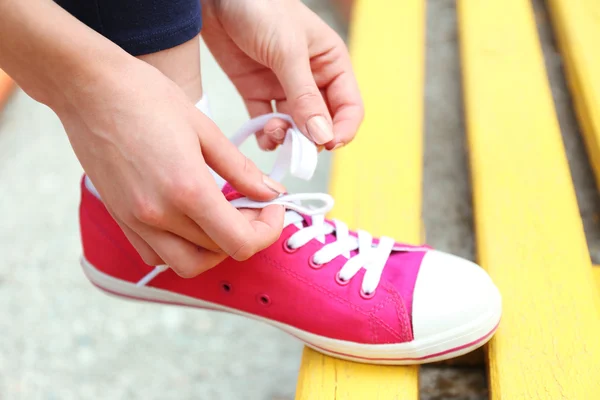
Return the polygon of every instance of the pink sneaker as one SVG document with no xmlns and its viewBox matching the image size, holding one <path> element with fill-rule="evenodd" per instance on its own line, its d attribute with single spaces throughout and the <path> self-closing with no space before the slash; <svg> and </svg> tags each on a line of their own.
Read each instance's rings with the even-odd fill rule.
<svg viewBox="0 0 600 400">
<path fill-rule="evenodd" d="M 90 181 L 83 178 L 80 216 L 83 249 L 82 266 L 89 280 L 102 290 L 123 297 L 146 301 L 225 311 L 267 322 L 293 335 L 316 350 L 332 356 L 365 363 L 386 364 L 418 364 L 451 358 L 471 351 L 487 342 L 496 330 L 501 316 L 501 296 L 485 271 L 472 262 L 422 246 L 405 245 L 386 237 L 375 239 L 365 231 L 351 232 L 343 222 L 325 220 L 324 215 L 333 206 L 333 199 L 327 194 L 284 195 L 271 202 L 261 203 L 244 198 L 223 181 L 223 193 L 237 208 L 252 207 L 259 208 L 275 202 L 287 206 L 284 231 L 276 243 L 243 263 L 228 259 L 212 269 L 192 279 L 182 279 L 166 266 L 149 266 L 145 264 L 107 211 Z M 315 147 L 295 127 L 289 130 L 272 176 L 279 180 L 289 168 L 294 175 L 309 179 L 316 165 L 317 155 Z M 250 121 L 233 140 L 237 145 L 264 126 L 270 115 Z M 319 208 L 304 207 L 301 200 L 317 200 L 325 204 Z"/>
</svg>

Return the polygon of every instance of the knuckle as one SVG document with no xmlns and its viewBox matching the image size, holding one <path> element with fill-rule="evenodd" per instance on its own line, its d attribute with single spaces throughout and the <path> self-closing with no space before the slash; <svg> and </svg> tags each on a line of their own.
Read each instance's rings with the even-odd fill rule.
<svg viewBox="0 0 600 400">
<path fill-rule="evenodd" d="M 300 88 L 300 94 L 298 94 L 294 100 L 297 103 L 305 104 L 306 103 L 311 103 L 318 99 L 318 101 L 322 100 L 321 94 L 315 86 L 309 85 L 305 85 Z"/>
<path fill-rule="evenodd" d="M 334 44 L 333 51 L 339 52 L 335 55 L 339 57 L 340 57 L 344 55 L 349 56 L 349 49 L 347 45 L 343 39 L 336 33 L 335 34 Z"/>
<path fill-rule="evenodd" d="M 180 178 L 172 182 L 170 186 L 169 191 L 171 199 L 176 206 L 180 208 L 186 208 L 195 201 L 199 198 L 201 191 L 200 185 L 196 182 L 190 179 Z"/>
<path fill-rule="evenodd" d="M 135 220 L 139 221 L 147 225 L 155 226 L 159 226 L 162 222 L 164 218 L 164 212 L 153 201 L 145 197 L 141 197 L 136 199 L 133 206 L 132 214 Z"/>
<path fill-rule="evenodd" d="M 327 53 L 327 60 L 335 61 L 344 60 L 350 60 L 350 54 L 348 46 L 344 41 L 338 34 L 334 32 L 329 51 Z"/>
<path fill-rule="evenodd" d="M 358 118 L 359 123 L 361 123 L 364 121 L 365 117 L 365 111 L 364 106 L 361 101 L 356 114 L 357 120 Z"/>
</svg>

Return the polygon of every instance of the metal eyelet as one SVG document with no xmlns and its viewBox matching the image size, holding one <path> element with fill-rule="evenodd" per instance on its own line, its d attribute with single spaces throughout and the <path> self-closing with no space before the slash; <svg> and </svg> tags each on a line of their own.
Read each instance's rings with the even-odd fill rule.
<svg viewBox="0 0 600 400">
<path fill-rule="evenodd" d="M 360 295 L 363 299 L 367 300 L 373 298 L 375 294 L 376 291 L 374 289 L 374 291 L 369 293 L 365 293 L 361 287 Z"/>
<path fill-rule="evenodd" d="M 343 286 L 347 285 L 350 281 L 351 280 L 345 280 L 341 278 L 339 272 L 338 272 L 335 277 L 335 281 L 341 286 Z"/>
<path fill-rule="evenodd" d="M 222 282 L 221 283 L 221 289 L 226 293 L 231 293 L 233 289 L 231 283 L 224 281 Z"/>
<path fill-rule="evenodd" d="M 287 240 L 283 242 L 283 250 L 287 253 L 291 254 L 296 252 L 299 248 L 295 248 L 295 249 L 290 247 L 288 242 Z"/>
<path fill-rule="evenodd" d="M 271 300 L 269 296 L 265 294 L 261 294 L 256 296 L 256 298 L 259 303 L 264 306 L 268 306 L 271 305 Z"/>
<path fill-rule="evenodd" d="M 309 266 L 314 269 L 318 269 L 322 268 L 325 264 L 320 264 L 315 262 L 314 257 L 314 256 L 310 258 L 309 257 L 308 262 Z"/>
</svg>

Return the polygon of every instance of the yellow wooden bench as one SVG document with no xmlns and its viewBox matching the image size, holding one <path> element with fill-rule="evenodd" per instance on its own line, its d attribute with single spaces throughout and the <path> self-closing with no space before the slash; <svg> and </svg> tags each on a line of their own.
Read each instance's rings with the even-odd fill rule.
<svg viewBox="0 0 600 400">
<path fill-rule="evenodd" d="M 545 69 L 530 0 L 483 1 L 475 0 L 460 0 L 458 5 L 465 103 L 473 186 L 478 260 L 489 272 L 503 293 L 504 315 L 499 329 L 489 346 L 488 362 L 491 399 L 547 398 L 552 399 L 591 399 L 600 394 L 600 325 L 598 299 L 592 275 L 591 263 Z"/>
<path fill-rule="evenodd" d="M 598 187 L 600 188 L 600 3 L 596 0 L 547 0 L 556 38 L 563 57 L 566 75 L 578 120 L 584 139 L 590 161 L 594 170 Z M 600 293 L 600 266 L 596 265 L 593 271 L 599 293 Z"/>
<path fill-rule="evenodd" d="M 530 0 L 458 0 L 458 8 L 464 95 L 474 201 L 478 260 L 498 284 L 504 299 L 504 315 L 498 332 L 487 347 L 491 399 L 592 399 L 600 397 L 600 267 L 593 271 L 547 78 Z M 425 0 L 390 1 L 376 0 L 356 0 L 350 48 L 367 109 L 367 117 L 356 142 L 334 155 L 331 191 L 346 201 L 336 206 L 335 214 L 355 227 L 360 226 L 375 233 L 391 235 L 410 242 L 421 242 L 422 144 Z M 600 2 L 596 0 L 548 0 L 568 70 L 568 76 L 586 141 L 600 184 Z M 326 357 L 307 348 L 304 352 L 297 387 L 296 399 L 399 399 L 414 400 L 418 398 L 418 368 L 367 366 Z"/>
<path fill-rule="evenodd" d="M 394 1 L 356 0 L 350 45 L 353 62 L 367 109 L 365 121 L 357 138 L 348 148 L 336 152 L 333 163 L 331 191 L 334 196 L 345 199 L 343 203 L 336 203 L 335 217 L 346 221 L 354 228 L 360 227 L 379 235 L 390 235 L 408 242 L 419 243 L 422 237 L 421 206 L 424 68 L 425 0 Z M 332 399 L 393 399 L 418 400 L 418 369 L 414 367 L 385 367 L 364 365 L 333 359 L 306 348 L 303 354 L 295 399 L 307 400 Z M 402 142 L 402 153 L 397 152 Z"/>
<path fill-rule="evenodd" d="M 583 134 L 591 163 L 594 169 L 599 187 L 600 187 L 600 2 L 596 0 L 547 0 L 555 34 L 562 54 L 567 77 L 579 123 Z"/>
</svg>

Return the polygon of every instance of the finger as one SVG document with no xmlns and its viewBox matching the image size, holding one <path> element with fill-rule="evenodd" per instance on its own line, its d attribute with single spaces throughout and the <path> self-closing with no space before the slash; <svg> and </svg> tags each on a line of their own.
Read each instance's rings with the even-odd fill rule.
<svg viewBox="0 0 600 400">
<path fill-rule="evenodd" d="M 186 175 L 187 181 L 178 182 L 175 191 L 178 195 L 175 202 L 179 208 L 202 228 L 221 249 L 237 260 L 244 260 L 273 243 L 279 236 L 283 227 L 284 207 L 276 205 L 270 206 L 262 210 L 256 220 L 249 222 L 226 200 L 209 171 L 204 165 L 199 164 L 197 168 L 189 171 Z M 194 113 L 197 125 L 197 130 L 202 150 L 208 164 L 239 191 L 249 196 L 257 197 L 262 196 L 264 200 L 272 199 L 286 189 L 280 184 L 263 175 L 253 163 L 240 153 L 230 141 L 223 136 L 213 122 L 200 113 Z"/>
<path fill-rule="evenodd" d="M 267 151 L 272 151 L 276 149 L 279 145 L 280 143 L 275 142 L 271 137 L 263 132 L 260 132 L 262 133 L 256 135 L 256 139 L 259 146 L 262 150 Z"/>
<path fill-rule="evenodd" d="M 285 129 L 286 133 L 288 128 L 289 130 L 290 125 L 287 121 L 276 118 L 272 119 L 274 120 L 269 121 L 265 127 L 265 132 L 268 129 L 276 129 L 281 126 L 285 125 Z M 280 100 L 282 101 L 277 101 L 277 111 L 286 114 L 291 114 L 290 107 L 289 103 L 285 100 Z M 326 148 L 322 145 L 317 145 L 317 149 L 319 153 Z M 324 95 L 325 91 L 321 89 L 321 94 Z M 285 140 L 285 134 L 284 137 Z"/>
<path fill-rule="evenodd" d="M 310 65 L 309 55 L 306 46 L 295 46 L 293 50 L 288 52 L 282 62 L 274 66 L 274 71 L 284 89 L 288 101 L 291 107 L 291 115 L 300 130 L 317 144 L 324 144 L 330 142 L 334 137 L 332 127 L 332 121 L 326 104 L 315 82 Z"/>
<path fill-rule="evenodd" d="M 236 246 L 238 248 L 230 254 L 234 259 L 242 261 L 247 259 L 262 250 L 273 244 L 279 237 L 283 228 L 285 208 L 280 205 L 271 205 L 262 209 L 256 219 L 250 221 L 255 234 L 254 239 L 245 237 L 238 234 Z"/>
<path fill-rule="evenodd" d="M 250 198 L 261 201 L 271 200 L 286 191 L 285 187 L 262 173 L 254 163 L 245 156 L 221 133 L 211 120 L 199 114 L 197 130 L 201 144 L 202 152 L 207 163 L 239 192 Z M 209 172 L 203 171 L 203 176 Z"/>
<path fill-rule="evenodd" d="M 149 244 L 171 269 L 183 278 L 191 278 L 215 266 L 226 258 L 228 254 L 214 252 L 200 248 L 194 244 L 183 239 L 169 232 L 161 231 L 153 229 L 149 229 L 142 233 L 144 240 Z"/>
<path fill-rule="evenodd" d="M 357 81 L 352 66 L 348 50 L 345 44 L 332 30 L 331 35 L 336 38 L 322 48 L 313 50 L 321 55 L 311 58 L 311 64 L 315 71 L 315 79 L 320 87 L 325 88 L 324 97 L 329 107 L 333 120 L 334 139 L 325 146 L 330 150 L 337 146 L 349 143 L 355 135 L 364 117 L 364 107 Z M 321 33 L 315 31 L 312 39 L 317 43 L 322 43 L 316 40 Z"/>
<path fill-rule="evenodd" d="M 159 212 L 151 211 L 139 212 L 136 216 L 136 222 L 142 226 L 147 226 L 156 229 L 170 232 L 196 245 L 212 251 L 222 251 L 207 234 L 191 219 L 174 206 L 168 210 Z M 132 223 L 132 228 L 135 228 Z"/>
<path fill-rule="evenodd" d="M 211 251 L 216 252 L 222 251 L 214 241 L 190 218 L 182 214 L 177 213 L 179 215 L 169 217 L 169 227 L 164 227 L 156 226 L 156 228 L 162 228 L 198 246 Z"/>
<path fill-rule="evenodd" d="M 214 252 L 204 248 L 200 248 L 192 243 L 187 242 L 179 237 L 168 232 L 163 232 L 153 229 L 146 230 L 145 236 L 150 243 L 157 249 L 156 253 L 147 242 L 129 228 L 124 227 L 137 241 L 139 240 L 149 251 L 156 255 L 156 260 L 146 264 L 153 265 L 167 264 L 180 276 L 187 278 L 193 277 L 217 265 L 227 257 L 227 254 L 221 251 Z M 255 218 L 259 214 L 259 210 L 242 210 L 241 214 L 248 220 Z"/>
<path fill-rule="evenodd" d="M 271 102 L 260 100 L 245 100 L 246 107 L 251 118 L 253 118 L 274 112 Z M 265 131 L 263 130 L 259 132 L 256 132 L 255 136 L 258 144 L 261 149 L 267 151 L 275 150 L 279 144 L 283 143 L 283 140 L 279 141 L 276 139 L 279 132 L 271 133 L 265 136 Z M 283 137 L 285 134 L 283 131 Z"/>
<path fill-rule="evenodd" d="M 152 266 L 164 264 L 164 262 L 158 254 L 153 250 L 151 246 L 134 231 L 126 225 L 119 220 L 115 219 L 118 224 L 129 241 L 133 246 L 136 250 L 145 263 Z"/>
<path fill-rule="evenodd" d="M 278 118 L 274 118 L 267 122 L 264 129 L 264 134 L 268 136 L 273 143 L 279 144 L 283 144 L 287 130 L 290 128 L 291 124 L 287 121 Z"/>
<path fill-rule="evenodd" d="M 254 118 L 263 115 L 268 114 L 273 112 L 273 109 L 271 103 L 272 102 L 261 100 L 246 99 L 244 101 L 249 114 L 251 118 Z"/>
<path fill-rule="evenodd" d="M 353 140 L 364 118 L 364 107 L 357 83 L 348 61 L 347 70 L 343 73 L 338 75 L 328 86 L 326 92 L 327 99 L 332 111 L 333 119 L 333 130 L 335 139 L 325 145 L 327 149 L 339 148 Z"/>
<path fill-rule="evenodd" d="M 291 108 L 287 100 L 281 100 L 276 102 L 277 111 L 285 114 L 291 114 Z M 283 121 L 280 123 L 286 125 L 285 132 L 291 126 L 287 121 L 274 118 L 272 121 Z M 325 101 L 331 114 L 331 109 L 329 105 L 325 96 L 325 90 L 321 89 L 320 91 L 325 100 Z M 318 153 L 325 149 L 325 146 L 321 145 L 317 145 Z M 265 127 L 265 130 L 270 129 L 274 129 L 270 127 L 269 128 Z M 267 125 L 272 122 L 270 120 Z"/>
<path fill-rule="evenodd" d="M 276 100 L 276 111 L 285 114 L 291 114 L 292 109 L 290 104 L 286 99 Z M 325 89 L 320 89 L 320 92 L 327 106 L 330 115 L 332 115 L 332 111 L 327 98 Z"/>
<path fill-rule="evenodd" d="M 262 209 L 254 220 L 248 221 L 241 212 L 233 207 L 218 190 L 214 181 L 209 181 L 210 175 L 205 168 L 198 171 L 193 175 L 198 177 L 199 181 L 198 189 L 193 189 L 197 192 L 185 197 L 198 200 L 194 201 L 180 201 L 179 207 L 188 215 L 208 234 L 217 245 L 236 260 L 244 260 L 270 245 L 277 240 L 283 227 L 284 209 L 281 205 L 272 205 Z"/>
</svg>

